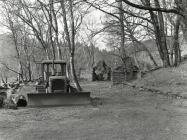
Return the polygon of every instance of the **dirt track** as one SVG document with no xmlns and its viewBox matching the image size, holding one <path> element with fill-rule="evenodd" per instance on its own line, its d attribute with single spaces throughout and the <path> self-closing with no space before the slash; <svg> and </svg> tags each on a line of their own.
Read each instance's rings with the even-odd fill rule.
<svg viewBox="0 0 187 140">
<path fill-rule="evenodd" d="M 83 85 L 86 90 L 92 90 L 92 97 L 100 97 L 102 100 L 97 102 L 101 105 L 93 106 L 61 107 L 43 108 L 21 108 L 17 110 L 0 110 L 0 140 L 41 140 L 39 139 L 48 140 L 62 140 L 60 139 L 69 140 L 101 140 L 144 140 L 187 140 L 187 109 L 184 100 L 178 99 L 173 99 L 169 97 L 153 94 L 148 92 L 140 91 L 131 88 L 122 86 L 114 87 L 110 87 L 110 83 L 84 83 Z"/>
</svg>

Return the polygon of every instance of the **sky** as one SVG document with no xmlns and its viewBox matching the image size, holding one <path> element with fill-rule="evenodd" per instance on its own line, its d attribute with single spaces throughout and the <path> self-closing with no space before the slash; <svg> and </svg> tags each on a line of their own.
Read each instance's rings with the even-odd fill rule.
<svg viewBox="0 0 187 140">
<path fill-rule="evenodd" d="M 3 34 L 8 32 L 7 28 L 1 25 L 0 26 L 0 34 Z M 0 21 L 2 19 L 0 16 Z"/>
<path fill-rule="evenodd" d="M 89 24 L 87 25 L 91 27 L 88 27 L 93 30 L 98 30 L 102 28 L 103 26 L 101 22 L 100 18 L 102 18 L 104 14 L 100 11 L 99 10 L 95 10 L 92 12 L 85 18 L 86 24 Z M 106 47 L 104 42 L 104 38 L 101 34 L 97 34 L 99 35 L 96 35 L 94 39 L 97 40 L 96 45 L 98 47 L 101 49 L 105 49 Z"/>
<path fill-rule="evenodd" d="M 94 23 L 94 27 L 97 28 L 101 28 L 102 25 L 101 24 L 100 18 L 104 15 L 103 14 L 101 11 L 97 10 L 93 10 L 93 12 L 92 12 L 86 17 L 85 21 L 89 22 L 93 22 Z M 97 35 L 96 38 L 97 40 L 96 47 L 99 47 L 100 49 L 104 49 L 106 48 L 105 44 L 103 40 L 104 40 L 103 36 L 99 35 Z M 6 27 L 1 24 L 2 21 L 3 23 L 3 18 L 0 12 L 0 34 L 3 34 L 9 32 L 9 31 Z M 0 6 L 0 10 L 2 9 Z"/>
<path fill-rule="evenodd" d="M 7 30 L 4 26 L 0 24 L 0 34 L 5 33 L 3 32 L 7 32 Z M 0 16 L 0 21 L 4 20 L 3 19 L 1 13 Z"/>
<path fill-rule="evenodd" d="M 3 20 L 2 11 L 3 11 L 1 6 L 2 6 L 0 1 L 0 34 L 3 34 L 8 32 L 7 28 L 6 27 L 2 25 L 4 18 Z"/>
</svg>

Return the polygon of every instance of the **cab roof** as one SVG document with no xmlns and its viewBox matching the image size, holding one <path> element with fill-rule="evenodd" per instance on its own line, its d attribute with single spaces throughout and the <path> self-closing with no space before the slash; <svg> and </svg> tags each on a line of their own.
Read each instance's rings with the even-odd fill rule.
<svg viewBox="0 0 187 140">
<path fill-rule="evenodd" d="M 62 60 L 44 60 L 43 59 L 42 64 L 66 64 L 66 62 Z"/>
</svg>

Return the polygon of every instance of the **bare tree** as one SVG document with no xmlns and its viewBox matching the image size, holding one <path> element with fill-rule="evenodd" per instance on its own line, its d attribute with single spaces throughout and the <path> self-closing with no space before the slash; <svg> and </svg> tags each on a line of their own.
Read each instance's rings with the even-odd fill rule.
<svg viewBox="0 0 187 140">
<path fill-rule="evenodd" d="M 61 4 L 63 15 L 64 28 L 67 44 L 69 49 L 70 57 L 70 66 L 71 74 L 73 78 L 74 83 L 76 87 L 80 92 L 82 89 L 78 81 L 75 70 L 74 64 L 74 60 L 75 46 L 75 31 L 74 18 L 73 9 L 73 5 L 71 0 L 68 0 L 68 2 L 70 9 L 70 20 L 71 24 L 69 28 L 68 27 L 68 23 L 66 9 L 65 1 L 63 0 L 61 0 Z M 71 30 L 71 35 L 70 33 Z"/>
<path fill-rule="evenodd" d="M 116 14 L 110 12 L 108 12 L 112 10 L 107 10 L 107 6 L 111 8 L 117 8 L 124 13 L 130 16 L 138 17 L 138 18 L 142 19 L 152 26 L 151 28 L 155 29 L 154 30 L 154 34 L 161 60 L 162 60 L 164 67 L 169 67 L 170 65 L 170 56 L 168 48 L 166 33 L 165 31 L 166 27 L 165 23 L 166 23 L 163 15 L 163 11 L 166 14 L 176 14 L 181 17 L 181 18 L 183 22 L 183 32 L 185 32 L 185 30 L 186 22 L 184 22 L 187 14 L 185 14 L 186 10 L 184 7 L 187 5 L 187 2 L 183 0 L 175 0 L 175 3 L 172 4 L 178 8 L 172 7 L 169 8 L 161 7 L 161 4 L 159 0 L 149 1 L 151 0 L 141 0 L 136 3 L 134 1 L 132 2 L 128 0 L 118 0 L 117 2 L 131 6 L 132 10 L 134 8 L 138 9 L 134 12 L 127 9 L 127 6 L 123 7 L 119 5 L 120 6 L 116 6 L 115 2 L 112 3 L 104 0 L 102 3 L 98 1 L 84 0 L 85 2 L 89 4 L 93 7 L 100 10 L 105 13 L 113 17 L 118 18 Z M 138 15 L 136 11 L 139 11 L 137 10 L 143 11 L 145 15 Z M 174 57 L 179 57 L 180 60 L 180 55 Z M 179 54 L 180 54 L 180 50 L 178 49 Z M 180 47 L 176 47 L 174 48 L 178 48 Z"/>
<path fill-rule="evenodd" d="M 164 6 L 166 7 L 162 7 L 159 5 L 159 1 L 157 0 L 153 1 L 155 2 L 155 7 L 150 6 L 150 1 L 145 1 L 143 2 L 148 4 L 146 5 L 142 5 L 136 4 L 128 0 L 124 0 L 122 1 L 129 5 L 136 8 L 144 10 L 149 10 L 150 13 L 153 13 L 153 11 L 157 11 L 160 20 L 159 21 L 163 24 L 162 16 L 162 12 L 169 14 L 170 13 L 176 14 L 177 16 L 175 24 L 174 38 L 174 42 L 173 47 L 175 50 L 175 66 L 179 64 L 181 60 L 181 54 L 180 49 L 178 43 L 179 42 L 178 37 L 179 29 L 180 25 L 181 25 L 183 33 L 184 39 L 187 40 L 186 36 L 187 32 L 187 15 L 187 11 L 186 7 L 187 5 L 187 1 L 185 0 L 174 0 L 173 7 L 174 8 L 167 8 L 164 3 Z M 160 56 L 162 57 L 166 57 L 167 60 L 164 61 L 168 61 L 168 58 L 167 51 L 164 49 L 163 48 L 164 56 Z M 157 23 L 156 19 L 155 17 L 155 20 Z M 165 2 L 165 1 L 166 0 L 162 1 Z M 162 29 L 161 32 L 163 32 Z M 160 42 L 159 39 L 158 41 Z M 164 46 L 164 41 L 163 44 Z M 152 18 L 153 20 L 153 17 Z M 182 20 L 179 20 L 180 19 Z"/>
<path fill-rule="evenodd" d="M 9 5 L 4 5 L 3 8 L 5 10 L 4 12 L 6 13 L 3 13 L 7 16 L 5 16 L 7 24 L 6 27 L 10 30 L 14 44 L 16 52 L 16 57 L 18 61 L 19 67 L 18 65 L 19 69 L 19 72 L 15 72 L 14 70 L 14 72 L 18 74 L 18 81 L 21 82 L 19 81 L 24 81 L 23 74 L 23 65 L 21 59 L 21 53 L 19 47 L 19 30 L 20 32 L 19 23 L 17 17 L 15 17 L 15 16 L 10 13 L 12 13 L 11 8 Z M 10 70 L 8 66 L 6 66 L 8 65 L 3 63 L 4 66 Z"/>
<path fill-rule="evenodd" d="M 119 11 L 119 16 L 120 30 L 120 38 L 121 42 L 120 40 L 120 47 L 121 51 L 122 61 L 125 63 L 123 64 L 127 64 L 125 62 L 127 55 L 125 51 L 125 38 L 124 23 L 124 14 L 122 10 L 123 8 L 122 0 L 120 0 L 118 1 Z"/>
</svg>

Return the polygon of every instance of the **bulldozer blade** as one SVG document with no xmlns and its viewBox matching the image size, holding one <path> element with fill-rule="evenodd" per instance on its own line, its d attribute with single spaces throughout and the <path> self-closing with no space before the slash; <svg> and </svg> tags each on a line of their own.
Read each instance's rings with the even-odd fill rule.
<svg viewBox="0 0 187 140">
<path fill-rule="evenodd" d="M 34 107 L 51 106 L 60 106 L 77 105 L 86 105 L 91 103 L 90 92 L 78 92 L 76 93 L 31 93 L 27 94 L 28 98 L 28 106 L 30 107 Z"/>
</svg>

